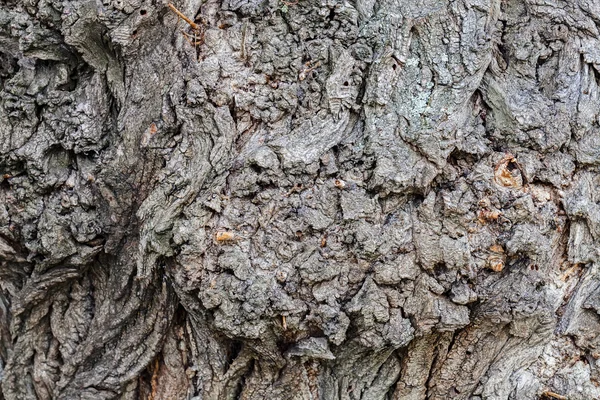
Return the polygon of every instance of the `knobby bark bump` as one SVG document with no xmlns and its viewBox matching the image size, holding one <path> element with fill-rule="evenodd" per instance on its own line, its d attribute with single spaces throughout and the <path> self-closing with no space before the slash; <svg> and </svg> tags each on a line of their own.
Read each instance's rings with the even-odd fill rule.
<svg viewBox="0 0 600 400">
<path fill-rule="evenodd" d="M 591 0 L 297 0 L 178 0 L 171 4 L 163 0 L 0 0 L 0 399 L 367 399 L 600 399 L 600 2 Z"/>
</svg>

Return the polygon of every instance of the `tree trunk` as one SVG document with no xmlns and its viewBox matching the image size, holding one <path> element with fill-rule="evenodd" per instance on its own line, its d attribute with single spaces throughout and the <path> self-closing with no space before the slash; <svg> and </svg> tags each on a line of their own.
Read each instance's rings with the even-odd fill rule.
<svg viewBox="0 0 600 400">
<path fill-rule="evenodd" d="M 172 5 L 156 0 L 0 0 L 0 399 L 304 399 L 349 400 L 492 399 L 600 399 L 600 2 L 592 0 L 405 0 L 181 0 Z"/>
</svg>

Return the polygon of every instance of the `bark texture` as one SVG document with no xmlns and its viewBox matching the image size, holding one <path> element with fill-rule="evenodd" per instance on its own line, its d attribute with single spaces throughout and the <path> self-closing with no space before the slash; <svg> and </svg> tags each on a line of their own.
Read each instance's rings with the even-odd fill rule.
<svg viewBox="0 0 600 400">
<path fill-rule="evenodd" d="M 480 399 L 600 399 L 600 2 L 596 0 L 177 0 L 174 6 L 198 25 L 195 30 L 160 0 L 0 0 L 0 399 L 288 399 L 365 400 Z"/>
</svg>

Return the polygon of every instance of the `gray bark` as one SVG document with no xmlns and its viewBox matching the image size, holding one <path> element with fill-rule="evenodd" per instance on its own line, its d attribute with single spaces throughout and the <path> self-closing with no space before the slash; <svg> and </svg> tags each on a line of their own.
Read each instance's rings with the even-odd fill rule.
<svg viewBox="0 0 600 400">
<path fill-rule="evenodd" d="M 179 0 L 173 5 L 198 25 L 195 30 L 160 0 L 0 0 L 0 399 L 396 399 L 600 399 L 600 2 L 593 0 L 405 0 L 261 0 Z"/>
</svg>

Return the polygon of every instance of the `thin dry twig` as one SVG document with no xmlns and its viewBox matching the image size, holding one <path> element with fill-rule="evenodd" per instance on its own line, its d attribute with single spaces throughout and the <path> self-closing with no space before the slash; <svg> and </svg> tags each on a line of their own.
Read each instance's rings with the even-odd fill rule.
<svg viewBox="0 0 600 400">
<path fill-rule="evenodd" d="M 549 397 L 552 398 L 559 400 L 568 400 L 568 398 L 559 394 L 555 393 L 551 391 L 545 391 L 544 393 L 543 391 L 543 396 Z"/>
<path fill-rule="evenodd" d="M 169 8 L 177 15 L 179 19 L 183 19 L 187 23 L 188 23 L 191 29 L 190 33 L 185 32 L 184 30 L 180 30 L 184 37 L 192 46 L 196 47 L 204 43 L 204 28 L 202 25 L 195 22 L 190 18 L 185 15 L 175 7 L 172 3 L 168 3 Z"/>
<path fill-rule="evenodd" d="M 200 26 L 193 21 L 176 8 L 172 3 L 168 3 L 169 8 L 175 13 L 179 16 L 178 17 L 182 19 L 189 24 L 192 28 L 193 29 L 199 31 L 201 30 Z"/>
</svg>

